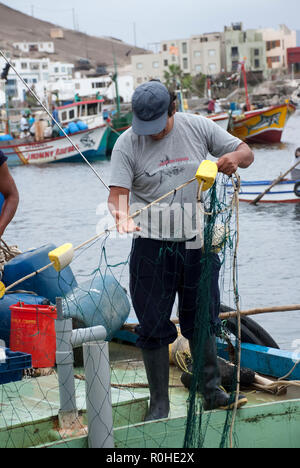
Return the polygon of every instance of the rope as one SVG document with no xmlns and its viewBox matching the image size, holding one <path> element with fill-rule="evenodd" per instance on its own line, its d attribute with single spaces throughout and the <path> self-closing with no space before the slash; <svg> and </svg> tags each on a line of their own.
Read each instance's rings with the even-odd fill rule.
<svg viewBox="0 0 300 468">
<path fill-rule="evenodd" d="M 241 364 L 241 316 L 240 309 L 239 296 L 237 288 L 237 255 L 239 244 L 239 200 L 238 196 L 240 187 L 240 179 L 238 175 L 239 174 L 235 174 L 237 181 L 237 185 L 235 184 L 233 178 L 232 180 L 234 187 L 234 195 L 236 207 L 236 233 L 237 237 L 236 242 L 233 261 L 233 284 L 235 297 L 235 301 L 237 317 L 237 349 L 237 384 L 235 400 L 230 430 L 230 448 L 233 448 L 233 433 L 237 412 L 240 393 L 240 386 Z"/>
<path fill-rule="evenodd" d="M 86 163 L 105 187 L 109 192 L 110 190 L 107 185 L 95 169 L 83 154 L 73 142 L 72 140 L 62 127 L 56 120 L 40 99 L 24 80 L 10 61 L 6 57 L 2 50 L 0 48 L 0 54 L 16 74 L 23 84 L 36 100 L 44 110 L 51 119 L 58 127 L 63 134 L 68 140 L 73 147 L 80 155 Z"/>
</svg>

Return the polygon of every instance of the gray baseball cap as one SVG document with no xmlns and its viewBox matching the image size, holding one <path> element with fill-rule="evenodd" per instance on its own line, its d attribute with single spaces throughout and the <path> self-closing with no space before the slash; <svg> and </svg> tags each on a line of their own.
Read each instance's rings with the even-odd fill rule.
<svg viewBox="0 0 300 468">
<path fill-rule="evenodd" d="M 168 90 L 161 82 L 155 81 L 150 81 L 139 86 L 135 91 L 132 98 L 132 109 L 133 113 L 132 128 L 137 135 L 147 136 L 145 135 L 154 135 L 163 131 L 166 126 L 168 118 L 168 110 L 170 103 L 170 95 Z"/>
</svg>

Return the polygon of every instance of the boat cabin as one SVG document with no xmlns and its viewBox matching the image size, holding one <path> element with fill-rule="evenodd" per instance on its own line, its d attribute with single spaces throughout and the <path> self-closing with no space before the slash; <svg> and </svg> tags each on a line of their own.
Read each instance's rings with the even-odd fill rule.
<svg viewBox="0 0 300 468">
<path fill-rule="evenodd" d="M 58 113 L 59 121 L 63 126 L 75 121 L 80 120 L 88 124 L 88 126 L 96 124 L 97 125 L 103 123 L 102 108 L 102 104 L 105 100 L 91 100 L 85 101 L 75 102 L 64 106 L 58 107 L 55 109 Z"/>
</svg>

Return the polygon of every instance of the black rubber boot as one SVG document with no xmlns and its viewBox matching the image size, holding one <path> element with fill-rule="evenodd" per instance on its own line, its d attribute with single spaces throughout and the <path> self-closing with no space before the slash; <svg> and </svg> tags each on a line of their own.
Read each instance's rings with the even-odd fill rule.
<svg viewBox="0 0 300 468">
<path fill-rule="evenodd" d="M 204 399 L 204 405 L 203 403 L 204 410 L 223 409 L 233 409 L 235 404 L 235 395 L 229 395 L 221 386 L 221 376 L 218 364 L 216 341 L 216 337 L 212 334 L 207 340 L 204 347 L 203 378 L 202 388 L 200 390 Z M 248 402 L 246 397 L 243 395 L 239 395 L 238 409 L 239 408 Z M 193 345 L 190 341 L 190 347 Z M 193 357 L 193 353 L 191 349 L 191 353 Z"/>
<path fill-rule="evenodd" d="M 142 349 L 142 353 L 148 381 L 150 393 L 150 404 L 149 411 L 145 419 L 145 421 L 160 419 L 168 417 L 170 405 L 169 402 L 169 347 L 165 346 L 158 349 L 150 350 Z"/>
</svg>

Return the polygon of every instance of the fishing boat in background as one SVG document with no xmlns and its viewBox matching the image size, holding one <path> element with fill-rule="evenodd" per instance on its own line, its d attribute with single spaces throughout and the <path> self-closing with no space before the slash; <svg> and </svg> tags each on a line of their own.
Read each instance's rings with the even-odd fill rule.
<svg viewBox="0 0 300 468">
<path fill-rule="evenodd" d="M 222 128 L 227 131 L 228 129 L 230 117 L 228 113 L 220 113 L 218 114 L 206 115 L 206 117 L 212 120 Z"/>
<path fill-rule="evenodd" d="M 65 162 L 77 162 L 83 160 L 78 151 L 79 149 L 89 161 L 101 158 L 106 157 L 106 124 L 101 126 L 90 129 L 79 130 L 72 134 L 72 145 L 66 136 L 60 136 L 56 138 L 46 138 L 41 141 L 36 142 L 33 138 L 15 139 L 0 142 L 0 149 L 8 159 L 8 166 L 27 165 L 38 165 L 62 161 Z"/>
<path fill-rule="evenodd" d="M 230 130 L 233 135 L 248 143 L 277 143 L 281 141 L 282 134 L 289 117 L 295 112 L 296 108 L 293 104 L 288 102 L 278 106 L 266 107 L 262 109 L 249 111 L 245 112 L 244 114 L 233 116 L 232 125 Z"/>
<path fill-rule="evenodd" d="M 263 109 L 252 110 L 248 93 L 247 76 L 245 68 L 245 63 L 241 61 L 241 74 L 242 72 L 245 87 L 246 103 L 246 110 L 244 113 L 237 115 L 232 114 L 232 119 L 230 123 L 230 132 L 235 136 L 248 143 L 277 143 L 281 141 L 281 137 L 285 126 L 289 118 L 296 110 L 296 106 L 288 101 L 278 106 L 272 106 L 261 108 Z"/>
<path fill-rule="evenodd" d="M 266 193 L 259 203 L 300 203 L 300 180 L 283 180 L 275 185 L 271 190 Z M 270 187 L 273 182 L 272 180 L 265 180 L 257 181 L 241 181 L 241 185 L 239 195 L 239 201 L 253 203 L 257 196 L 265 192 L 268 187 Z M 230 182 L 227 186 L 227 193 L 231 196 L 234 192 L 233 187 Z"/>
</svg>

